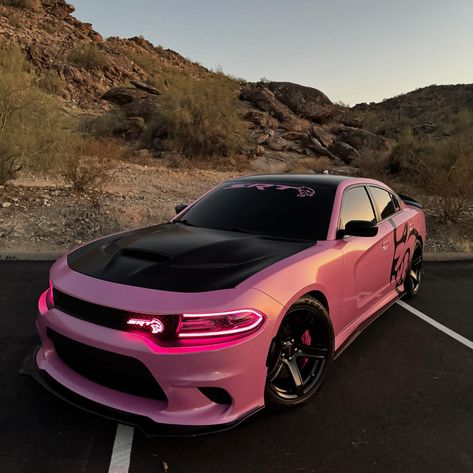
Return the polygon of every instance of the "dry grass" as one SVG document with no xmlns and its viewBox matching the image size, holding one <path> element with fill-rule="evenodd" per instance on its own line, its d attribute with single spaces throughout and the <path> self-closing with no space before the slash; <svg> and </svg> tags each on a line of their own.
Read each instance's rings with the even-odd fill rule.
<svg viewBox="0 0 473 473">
<path fill-rule="evenodd" d="M 56 70 L 51 69 L 41 75 L 38 80 L 38 87 L 42 90 L 49 94 L 56 95 L 60 94 L 63 88 L 63 83 L 58 74 Z"/>
<path fill-rule="evenodd" d="M 93 43 L 86 45 L 82 45 L 75 48 L 70 51 L 68 55 L 68 61 L 76 66 L 81 67 L 87 70 L 92 70 L 102 68 L 108 64 L 108 59 L 106 55 L 98 46 Z"/>
<path fill-rule="evenodd" d="M 333 162 L 329 158 L 325 157 L 304 157 L 306 158 L 295 159 L 290 161 L 287 166 L 286 171 L 290 173 L 306 173 L 312 171 L 318 173 L 320 173 L 326 170 L 329 170 L 333 168 Z"/>
</svg>

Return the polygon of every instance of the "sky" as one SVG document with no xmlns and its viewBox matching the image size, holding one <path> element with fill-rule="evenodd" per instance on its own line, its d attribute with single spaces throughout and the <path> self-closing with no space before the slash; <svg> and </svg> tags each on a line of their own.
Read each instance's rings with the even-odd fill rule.
<svg viewBox="0 0 473 473">
<path fill-rule="evenodd" d="M 216 0 L 68 0 L 76 6 L 75 17 L 92 24 L 104 37 L 113 36 L 128 37 L 142 35 L 153 43 L 173 50 L 212 69 L 221 68 L 228 74 L 251 81 L 257 81 L 263 78 L 276 81 L 289 81 L 317 88 L 327 94 L 332 101 L 350 104 L 377 101 L 432 84 L 473 83 L 473 0 L 291 0 L 242 0 L 236 1 Z"/>
</svg>

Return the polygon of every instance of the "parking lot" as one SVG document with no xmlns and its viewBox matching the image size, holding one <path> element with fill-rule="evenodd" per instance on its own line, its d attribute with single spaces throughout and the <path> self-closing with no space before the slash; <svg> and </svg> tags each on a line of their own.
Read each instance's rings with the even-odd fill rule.
<svg viewBox="0 0 473 473">
<path fill-rule="evenodd" d="M 55 398 L 30 378 L 18 375 L 18 371 L 25 354 L 37 341 L 34 325 L 37 297 L 47 285 L 50 262 L 0 262 L 0 335 L 1 339 L 0 416 L 0 472 L 5 473 L 79 473 L 90 472 L 137 473 L 282 472 L 364 472 L 473 472 L 473 349 L 397 304 L 367 328 L 336 361 L 321 392 L 308 404 L 291 412 L 280 413 L 262 412 L 232 431 L 198 438 L 146 438 L 140 432 L 127 427 L 118 431 L 115 423 L 81 411 Z M 421 293 L 408 304 L 469 340 L 473 340 L 473 262 L 456 263 L 427 263 Z"/>
</svg>

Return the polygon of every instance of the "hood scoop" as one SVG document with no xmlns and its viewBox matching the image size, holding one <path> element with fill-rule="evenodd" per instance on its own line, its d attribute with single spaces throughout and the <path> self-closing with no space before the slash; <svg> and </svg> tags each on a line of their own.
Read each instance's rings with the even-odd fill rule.
<svg viewBox="0 0 473 473">
<path fill-rule="evenodd" d="M 120 251 L 121 256 L 137 259 L 158 263 L 163 263 L 171 259 L 170 256 L 166 255 L 153 251 L 145 249 L 129 247 L 127 248 L 122 248 Z"/>
</svg>

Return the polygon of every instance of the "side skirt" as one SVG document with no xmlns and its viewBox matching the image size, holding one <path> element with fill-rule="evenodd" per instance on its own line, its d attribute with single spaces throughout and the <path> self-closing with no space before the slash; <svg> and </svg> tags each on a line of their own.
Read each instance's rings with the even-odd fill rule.
<svg viewBox="0 0 473 473">
<path fill-rule="evenodd" d="M 334 359 L 337 359 L 348 347 L 367 327 L 386 311 L 393 305 L 402 297 L 402 293 L 397 292 L 397 296 L 393 299 L 387 304 L 377 311 L 370 317 L 360 324 L 346 340 L 342 344 L 336 351 L 334 355 Z"/>
</svg>

